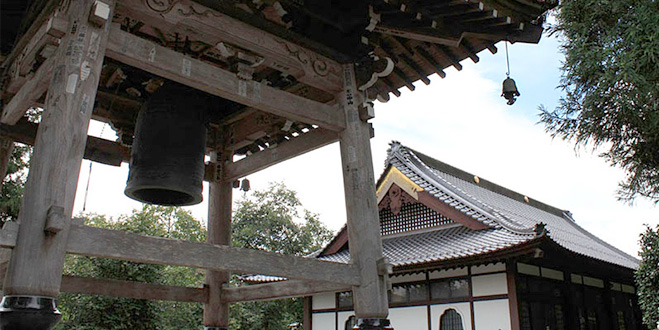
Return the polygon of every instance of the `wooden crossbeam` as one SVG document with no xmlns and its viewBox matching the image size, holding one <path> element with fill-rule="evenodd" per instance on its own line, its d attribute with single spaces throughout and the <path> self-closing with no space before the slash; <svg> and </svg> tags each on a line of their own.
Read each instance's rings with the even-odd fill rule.
<svg viewBox="0 0 659 330">
<path fill-rule="evenodd" d="M 307 296 L 320 293 L 329 292 L 346 291 L 351 290 L 351 286 L 333 283 L 307 281 L 293 280 L 286 281 L 230 288 L 226 288 L 222 290 L 222 299 L 227 302 L 232 303 L 250 301 L 268 300 L 289 298 Z"/>
<path fill-rule="evenodd" d="M 183 54 L 123 31 L 115 24 L 111 30 L 106 56 L 163 77 L 224 98 L 256 108 L 260 110 L 297 121 L 316 125 L 339 132 L 345 128 L 345 120 L 335 106 L 331 106 L 302 97 L 253 81 L 246 81 L 238 78 L 235 74 L 217 67 L 208 63 L 197 60 Z"/>
<path fill-rule="evenodd" d="M 221 41 L 253 52 L 265 58 L 263 64 L 293 76 L 299 81 L 305 84 L 334 93 L 339 92 L 342 86 L 342 80 L 340 64 L 331 59 L 305 48 L 278 37 L 266 31 L 240 21 L 222 13 L 191 0 L 166 1 L 163 5 L 156 1 L 122 1 L 117 6 L 117 12 L 133 19 L 141 20 L 147 25 L 152 25 L 163 30 L 172 30 L 176 28 L 185 27 L 185 31 L 194 37 L 214 46 Z"/>
<path fill-rule="evenodd" d="M 13 125 L 26 113 L 29 108 L 35 106 L 39 98 L 47 91 L 53 70 L 53 65 L 54 59 L 50 58 L 43 63 L 32 77 L 26 81 L 9 103 L 3 108 L 2 115 L 0 119 L 1 123 Z"/>
<path fill-rule="evenodd" d="M 114 166 L 120 166 L 122 162 L 128 162 L 130 159 L 130 148 L 123 146 L 119 143 L 92 136 L 88 136 L 84 153 L 84 158 L 93 161 Z M 17 142 L 29 145 L 34 145 L 38 124 L 29 122 L 23 119 L 19 121 L 14 125 L 9 125 L 0 123 L 0 137 L 10 138 Z"/>
<path fill-rule="evenodd" d="M 271 148 L 255 153 L 236 162 L 230 163 L 225 166 L 223 180 L 228 181 L 232 181 L 261 170 L 273 165 L 337 141 L 338 137 L 336 133 L 325 129 L 315 129 L 307 133 L 303 134 L 288 141 L 280 143 L 277 147 Z"/>
<path fill-rule="evenodd" d="M 231 271 L 238 273 L 265 274 L 295 279 L 302 279 L 355 285 L 359 284 L 359 276 L 354 265 L 326 262 L 310 258 L 282 255 L 276 253 L 211 244 L 168 239 L 78 225 L 71 225 L 67 248 L 67 253 L 148 263 L 208 269 L 210 270 Z"/>
<path fill-rule="evenodd" d="M 111 279 L 82 277 L 63 275 L 60 289 L 62 292 L 83 294 L 100 295 L 138 299 L 157 300 L 204 303 L 208 300 L 208 294 L 206 288 L 199 288 L 183 287 L 154 284 L 140 282 L 116 280 Z"/>
</svg>

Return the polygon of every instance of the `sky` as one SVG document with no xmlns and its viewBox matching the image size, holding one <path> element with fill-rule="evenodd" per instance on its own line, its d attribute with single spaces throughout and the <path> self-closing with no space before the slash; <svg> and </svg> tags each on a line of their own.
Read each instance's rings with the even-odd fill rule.
<svg viewBox="0 0 659 330">
<path fill-rule="evenodd" d="M 562 94 L 558 87 L 561 74 L 559 69 L 561 64 L 560 41 L 555 37 L 544 36 L 538 45 L 517 43 L 508 46 L 511 74 L 521 94 L 516 103 L 509 107 L 501 96 L 501 85 L 506 73 L 506 56 L 503 42 L 498 44 L 499 53 L 493 54 L 486 50 L 478 54 L 481 60 L 477 64 L 468 59 L 461 62 L 464 70 L 446 69 L 446 79 L 433 74 L 430 86 L 417 81 L 414 93 L 404 87 L 400 98 L 391 95 L 389 103 L 375 103 L 375 137 L 371 140 L 375 177 L 382 173 L 388 145 L 392 140 L 456 167 L 547 204 L 572 212 L 577 224 L 616 247 L 637 257 L 639 235 L 647 225 L 656 226 L 659 222 L 659 208 L 647 199 L 639 198 L 631 205 L 617 201 L 615 197 L 619 182 L 625 178 L 622 169 L 610 167 L 596 152 L 586 149 L 576 150 L 572 143 L 552 138 L 538 122 L 539 105 L 553 110 Z M 248 176 L 252 189 L 264 189 L 272 182 L 284 182 L 286 186 L 296 191 L 304 207 L 319 215 L 321 221 L 335 232 L 344 225 L 346 220 L 339 147 L 338 142 Z M 89 187 L 85 211 L 117 217 L 142 206 L 123 195 L 128 171 L 127 163 L 118 168 L 96 163 L 90 169 L 89 161 L 83 161 L 74 210 L 74 215 L 82 211 L 87 183 Z M 109 139 L 116 139 L 111 129 L 102 123 L 92 122 L 89 134 Z M 208 188 L 204 183 L 204 203 L 187 208 L 197 218 L 206 223 Z M 234 200 L 244 197 L 242 191 L 234 190 Z"/>
</svg>

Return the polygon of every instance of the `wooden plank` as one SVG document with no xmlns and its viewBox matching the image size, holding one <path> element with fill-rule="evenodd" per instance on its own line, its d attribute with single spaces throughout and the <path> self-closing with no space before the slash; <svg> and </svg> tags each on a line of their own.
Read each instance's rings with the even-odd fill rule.
<svg viewBox="0 0 659 330">
<path fill-rule="evenodd" d="M 14 140 L 10 139 L 0 136 L 0 191 L 2 191 L 2 184 L 5 177 L 7 173 L 9 161 L 10 161 L 14 146 Z"/>
<path fill-rule="evenodd" d="M 231 246 L 231 240 L 232 198 L 233 188 L 231 182 L 216 181 L 214 180 L 209 183 L 209 197 L 207 231 L 207 242 L 210 244 L 216 244 L 226 246 Z M 229 305 L 221 296 L 221 291 L 223 286 L 229 283 L 231 274 L 225 271 L 206 270 L 206 286 L 209 291 L 209 298 L 204 305 L 203 318 L 203 325 L 207 327 L 229 328 Z M 214 150 L 211 154 L 211 162 L 218 165 L 231 162 L 232 158 L 232 152 L 222 153 Z"/>
<path fill-rule="evenodd" d="M 335 106 L 331 106 L 302 97 L 253 81 L 246 81 L 238 78 L 235 74 L 210 64 L 190 57 L 123 31 L 115 23 L 111 31 L 107 55 L 108 57 L 191 87 L 286 118 L 338 131 L 345 129 L 345 120 Z"/>
<path fill-rule="evenodd" d="M 0 119 L 0 123 L 3 123 L 13 125 L 26 113 L 29 108 L 37 105 L 37 100 L 47 91 L 53 71 L 55 59 L 54 58 L 50 58 L 41 65 L 32 78 L 26 81 L 16 94 L 3 109 L 2 117 Z"/>
<path fill-rule="evenodd" d="M 133 19 L 143 20 L 146 25 L 152 25 L 164 31 L 171 31 L 177 29 L 183 29 L 193 37 L 215 46 L 221 42 L 227 43 L 256 53 L 264 58 L 263 64 L 272 68 L 293 76 L 300 82 L 317 88 L 335 93 L 341 90 L 341 65 L 333 60 L 260 29 L 240 21 L 222 13 L 190 0 L 163 1 L 148 0 L 144 1 L 122 1 L 117 7 L 117 11 Z"/>
<path fill-rule="evenodd" d="M 115 142 L 92 136 L 87 136 L 83 158 L 108 165 L 116 166 L 120 166 L 122 162 L 128 162 L 130 159 L 130 148 Z M 20 143 L 31 145 L 35 145 L 35 139 L 39 126 L 38 124 L 29 122 L 24 119 L 22 119 L 12 126 L 0 123 L 0 138 L 8 138 Z"/>
<path fill-rule="evenodd" d="M 64 36 L 53 60 L 53 72 L 45 103 L 45 110 L 38 130 L 18 221 L 19 225 L 17 243 L 12 252 L 3 289 L 5 295 L 33 295 L 49 297 L 56 297 L 59 292 L 71 217 L 80 168 L 85 148 L 86 138 L 106 47 L 109 25 L 100 28 L 87 22 L 94 0 L 80 0 L 63 9 L 63 13 L 69 17 L 68 25 L 72 30 Z M 57 234 L 44 232 L 52 209 L 61 210 L 57 214 L 63 224 Z M 110 7 L 108 15 L 112 18 L 113 0 L 105 0 Z"/>
<path fill-rule="evenodd" d="M 293 280 L 287 280 L 287 281 L 230 288 L 226 288 L 222 290 L 222 298 L 227 302 L 232 303 L 250 301 L 256 301 L 280 299 L 306 296 L 320 293 L 331 292 L 346 291 L 351 290 L 351 286 L 333 283 Z"/>
<path fill-rule="evenodd" d="M 323 129 L 314 129 L 307 133 L 301 135 L 281 144 L 274 148 L 269 148 L 246 157 L 236 162 L 225 165 L 225 170 L 223 180 L 229 182 L 259 171 L 273 165 L 332 143 L 338 139 L 338 135 L 334 132 Z"/>
<path fill-rule="evenodd" d="M 270 252 L 217 245 L 152 237 L 130 233 L 76 225 L 72 225 L 67 246 L 68 253 L 90 256 L 158 264 L 199 268 L 222 271 L 230 271 L 240 273 L 265 274 L 295 279 L 301 279 L 340 283 L 354 285 L 359 284 L 359 277 L 356 269 L 353 265 L 327 262 L 303 257 L 288 256 Z"/>
<path fill-rule="evenodd" d="M 388 275 L 380 273 L 378 263 L 383 259 L 375 183 L 370 144 L 370 130 L 369 123 L 360 120 L 358 107 L 363 101 L 363 95 L 357 90 L 355 81 L 354 68 L 352 64 L 345 64 L 344 69 L 344 91 L 341 95 L 340 101 L 347 121 L 347 128 L 339 136 L 348 227 L 351 261 L 358 267 L 360 276 L 360 285 L 353 287 L 354 308 L 357 318 L 385 318 L 388 314 L 388 303 L 386 279 Z"/>
<path fill-rule="evenodd" d="M 84 294 L 97 295 L 138 299 L 190 302 L 202 303 L 207 302 L 208 290 L 201 288 L 181 287 L 147 283 L 109 279 L 81 277 L 62 275 L 61 292 Z"/>
</svg>

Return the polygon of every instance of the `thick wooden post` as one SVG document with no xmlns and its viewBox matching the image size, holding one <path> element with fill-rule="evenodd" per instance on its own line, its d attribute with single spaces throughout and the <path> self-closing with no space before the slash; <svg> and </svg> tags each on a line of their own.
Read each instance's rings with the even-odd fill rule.
<svg viewBox="0 0 659 330">
<path fill-rule="evenodd" d="M 54 59 L 54 69 L 45 102 L 45 109 L 38 130 L 18 221 L 20 225 L 16 245 L 13 251 L 4 282 L 4 296 L 0 312 L 0 320 L 4 329 L 30 329 L 37 330 L 50 328 L 59 318 L 55 300 L 59 292 L 61 281 L 61 275 L 78 177 L 86 141 L 89 122 L 91 116 L 103 61 L 114 4 L 114 0 L 73 0 L 65 2 L 59 13 L 68 17 L 68 31 L 62 39 Z"/>
<path fill-rule="evenodd" d="M 215 163 L 219 168 L 220 173 L 216 176 L 215 180 L 211 180 L 209 184 L 209 200 L 207 242 L 220 245 L 231 245 L 231 224 L 232 202 L 232 184 L 221 180 L 223 168 L 227 160 L 225 156 L 214 151 L 211 155 L 211 162 Z M 215 271 L 207 270 L 206 275 L 206 285 L 209 290 L 209 298 L 208 303 L 204 304 L 203 322 L 206 330 L 219 330 L 228 328 L 229 320 L 229 304 L 221 300 L 221 288 L 230 280 L 230 273 L 225 271 Z"/>
<path fill-rule="evenodd" d="M 351 260 L 358 267 L 361 279 L 360 285 L 353 288 L 353 294 L 355 313 L 358 319 L 365 320 L 361 323 L 363 329 L 382 328 L 389 323 L 384 319 L 388 316 L 387 278 L 382 252 L 375 184 L 370 144 L 370 128 L 368 123 L 360 119 L 358 106 L 364 101 L 363 96 L 356 86 L 354 68 L 352 64 L 343 65 L 344 77 L 344 87 L 340 100 L 346 116 L 346 128 L 339 137 L 342 162 Z"/>
</svg>

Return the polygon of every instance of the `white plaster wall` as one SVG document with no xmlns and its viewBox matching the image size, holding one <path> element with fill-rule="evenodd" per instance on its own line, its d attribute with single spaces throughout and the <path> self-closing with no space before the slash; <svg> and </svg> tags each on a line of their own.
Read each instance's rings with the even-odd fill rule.
<svg viewBox="0 0 659 330">
<path fill-rule="evenodd" d="M 440 324 L 440 318 L 443 313 L 448 309 L 455 309 L 459 313 L 462 318 L 464 330 L 471 330 L 471 312 L 469 302 L 463 303 L 456 303 L 435 305 L 431 305 L 431 317 L 430 321 L 432 330 L 439 330 Z"/>
<path fill-rule="evenodd" d="M 391 322 L 392 327 L 397 330 L 428 330 L 427 313 L 427 306 L 415 306 L 413 307 L 390 308 L 388 317 Z"/>
<path fill-rule="evenodd" d="M 334 312 L 329 312 L 325 313 L 314 313 L 312 316 L 312 330 L 336 330 L 336 321 L 335 317 L 336 317 Z"/>
<path fill-rule="evenodd" d="M 479 274 L 495 272 L 504 271 L 506 270 L 506 266 L 505 263 L 498 263 L 485 265 L 473 266 L 471 268 L 471 273 L 474 274 Z"/>
<path fill-rule="evenodd" d="M 503 294 L 507 294 L 508 291 L 507 286 L 507 279 L 505 273 L 500 273 L 496 274 L 482 275 L 472 277 L 473 297 Z"/>
<path fill-rule="evenodd" d="M 336 297 L 335 293 L 325 293 L 321 294 L 317 294 L 312 297 L 312 310 L 327 309 L 332 309 L 336 307 Z"/>
<path fill-rule="evenodd" d="M 466 267 L 462 267 L 462 268 L 453 269 L 436 271 L 430 272 L 429 275 L 430 279 L 435 279 L 453 277 L 465 276 L 469 273 Z"/>
<path fill-rule="evenodd" d="M 511 325 L 508 299 L 499 299 L 501 300 L 480 301 L 474 302 L 474 306 L 475 330 L 511 330 Z"/>
</svg>

